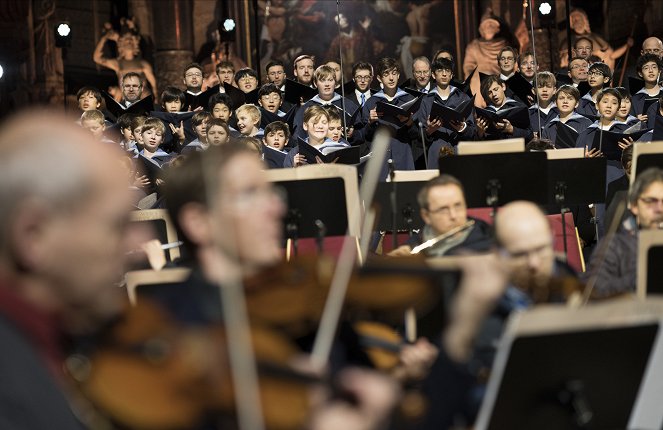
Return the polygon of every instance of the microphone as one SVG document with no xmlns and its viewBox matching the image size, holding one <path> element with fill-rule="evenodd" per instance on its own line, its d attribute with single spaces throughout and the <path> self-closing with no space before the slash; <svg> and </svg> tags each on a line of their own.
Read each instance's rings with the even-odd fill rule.
<svg viewBox="0 0 663 430">
<path fill-rule="evenodd" d="M 389 176 L 391 181 L 393 182 L 395 177 L 395 167 L 394 162 L 392 158 L 389 158 L 387 161 L 388 166 L 389 170 Z"/>
</svg>

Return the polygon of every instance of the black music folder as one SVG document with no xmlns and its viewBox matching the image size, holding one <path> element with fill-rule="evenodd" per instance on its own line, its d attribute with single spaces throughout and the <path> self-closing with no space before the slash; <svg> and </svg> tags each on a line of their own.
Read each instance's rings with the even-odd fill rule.
<svg viewBox="0 0 663 430">
<path fill-rule="evenodd" d="M 152 95 L 150 95 L 134 103 L 127 107 L 117 102 L 110 94 L 105 91 L 101 91 L 101 93 L 106 105 L 106 109 L 117 118 L 126 113 L 130 113 L 138 115 L 144 115 L 149 112 L 154 110 L 154 99 Z"/>
<path fill-rule="evenodd" d="M 431 110 L 429 115 L 431 119 L 441 119 L 445 124 L 451 121 L 457 121 L 462 122 L 466 121 L 469 115 L 471 115 L 474 105 L 474 95 L 473 97 L 454 108 L 440 104 L 436 100 L 432 104 Z"/>
<path fill-rule="evenodd" d="M 381 120 L 398 126 L 401 126 L 405 124 L 412 114 L 414 114 L 419 108 L 424 97 L 414 98 L 414 99 L 405 103 L 400 106 L 387 102 L 379 101 L 376 104 L 376 111 Z M 404 121 L 400 121 L 399 116 L 408 118 Z"/>
<path fill-rule="evenodd" d="M 577 139 L 579 134 L 576 130 L 569 126 L 559 121 L 556 127 L 556 138 L 554 144 L 556 148 L 575 148 Z"/>
<path fill-rule="evenodd" d="M 290 79 L 286 79 L 285 84 L 285 89 L 284 100 L 295 105 L 299 106 L 302 102 L 304 103 L 317 95 L 318 93 L 317 89 L 307 86 L 295 81 Z"/>
<path fill-rule="evenodd" d="M 528 97 L 535 99 L 534 87 L 517 71 L 513 76 L 506 81 L 506 85 L 514 94 L 521 101 L 528 106 L 531 106 L 533 103 L 529 101 Z"/>
<path fill-rule="evenodd" d="M 298 153 L 304 155 L 308 164 L 316 164 L 317 162 L 316 157 L 318 157 L 325 163 L 335 163 L 352 165 L 356 165 L 360 164 L 360 154 L 361 148 L 358 146 L 351 146 L 343 148 L 327 154 L 324 154 L 320 151 L 300 138 L 298 139 Z"/>
<path fill-rule="evenodd" d="M 234 110 L 244 104 L 253 104 L 258 105 L 259 95 L 258 97 L 259 89 L 257 88 L 249 93 L 245 93 L 241 90 L 227 83 L 224 83 L 224 88 L 226 92 L 230 97 L 232 101 Z"/>
<path fill-rule="evenodd" d="M 183 106 L 182 105 L 182 110 L 187 111 L 189 110 L 192 111 L 200 107 L 204 110 L 208 109 L 209 100 L 214 94 L 218 94 L 220 91 L 220 85 L 218 84 L 212 87 L 211 87 L 197 95 L 190 94 L 189 92 L 185 92 L 185 102 Z"/>
<path fill-rule="evenodd" d="M 477 116 L 484 118 L 489 122 L 489 133 L 494 133 L 500 131 L 499 129 L 495 128 L 495 124 L 503 119 L 507 119 L 514 127 L 525 129 L 530 128 L 529 114 L 527 106 L 515 106 L 497 111 L 475 107 Z"/>
<path fill-rule="evenodd" d="M 607 159 L 621 161 L 622 150 L 618 145 L 621 140 L 629 137 L 636 141 L 644 134 L 651 130 L 645 129 L 629 134 L 608 131 L 606 130 L 599 130 L 595 133 L 591 148 L 594 149 L 598 149 L 604 154 Z"/>
<path fill-rule="evenodd" d="M 283 168 L 283 166 L 287 153 L 278 149 L 265 145 L 264 144 L 262 148 L 263 152 L 263 161 L 267 164 L 268 168 L 272 169 Z"/>
</svg>

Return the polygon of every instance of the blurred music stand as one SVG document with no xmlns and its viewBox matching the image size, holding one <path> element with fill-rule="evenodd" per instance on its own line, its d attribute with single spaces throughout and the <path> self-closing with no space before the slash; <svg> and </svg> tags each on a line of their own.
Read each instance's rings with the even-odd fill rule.
<svg viewBox="0 0 663 430">
<path fill-rule="evenodd" d="M 269 180 L 284 190 L 287 196 L 287 212 L 284 219 L 284 227 L 285 237 L 292 243 L 296 256 L 297 248 L 297 241 L 301 238 L 317 238 L 320 246 L 324 236 L 343 236 L 347 234 L 359 238 L 360 234 L 360 218 L 357 174 L 354 166 L 331 164 L 317 164 L 288 169 L 269 170 L 265 172 Z M 318 220 L 323 222 L 324 230 L 319 226 Z"/>
<path fill-rule="evenodd" d="M 511 316 L 496 356 L 487 390 L 475 428 L 479 430 L 518 429 L 556 430 L 563 429 L 650 428 L 627 426 L 638 403 L 645 409 L 653 390 L 643 392 L 641 385 L 648 383 L 649 374 L 658 372 L 655 360 L 649 358 L 660 354 L 660 331 L 663 302 L 659 299 L 645 302 L 620 300 L 577 309 L 559 306 L 547 305 Z M 660 381 L 651 384 L 661 386 Z"/>
<path fill-rule="evenodd" d="M 652 294 L 663 294 L 663 265 L 660 264 L 663 260 L 663 230 L 640 230 L 638 234 L 638 245 L 637 276 L 636 274 L 637 286 L 636 290 L 638 297 L 643 298 Z"/>
<path fill-rule="evenodd" d="M 633 153 L 632 168 L 630 178 L 630 184 L 632 185 L 637 175 L 650 167 L 656 167 L 663 168 L 663 142 L 655 142 L 647 143 L 635 142 L 633 148 Z"/>
<path fill-rule="evenodd" d="M 495 214 L 497 207 L 516 200 L 527 200 L 544 206 L 548 201 L 548 183 L 545 153 L 540 152 L 519 153 L 507 153 L 454 156 L 440 159 L 439 166 L 441 174 L 449 174 L 457 178 L 463 185 L 468 208 L 487 207 L 492 207 Z"/>
</svg>

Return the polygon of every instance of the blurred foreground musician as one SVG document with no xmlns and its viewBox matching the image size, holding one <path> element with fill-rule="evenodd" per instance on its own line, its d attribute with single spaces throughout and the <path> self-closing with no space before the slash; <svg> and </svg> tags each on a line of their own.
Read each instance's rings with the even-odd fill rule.
<svg viewBox="0 0 663 430">
<path fill-rule="evenodd" d="M 122 310 L 125 297 L 122 290 L 113 286 L 122 277 L 126 251 L 137 248 L 129 234 L 128 214 L 130 198 L 120 166 L 119 157 L 111 147 L 94 141 L 92 136 L 63 118 L 46 112 L 31 112 L 2 125 L 0 136 L 0 219 L 3 228 L 0 237 L 0 341 L 4 347 L 0 359 L 0 429 L 83 429 L 70 403 L 69 387 L 62 369 L 66 346 L 73 337 L 91 333 Z"/>
<path fill-rule="evenodd" d="M 420 212 L 425 225 L 420 235 L 414 238 L 411 242 L 392 251 L 389 255 L 394 256 L 402 256 L 409 255 L 418 246 L 427 242 L 431 244 L 420 251 L 431 257 L 456 254 L 460 251 L 473 251 L 477 252 L 488 251 L 492 245 L 490 226 L 481 220 L 468 218 L 466 202 L 462 185 L 457 179 L 449 175 L 444 174 L 430 180 L 422 187 L 417 196 Z"/>
</svg>

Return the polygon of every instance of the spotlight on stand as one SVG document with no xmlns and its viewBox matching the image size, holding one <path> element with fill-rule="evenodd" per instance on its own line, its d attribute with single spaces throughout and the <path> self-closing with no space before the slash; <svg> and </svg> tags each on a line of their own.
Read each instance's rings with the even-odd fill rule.
<svg viewBox="0 0 663 430">
<path fill-rule="evenodd" d="M 4 75 L 4 69 L 2 65 L 0 65 L 0 78 L 1 80 Z"/>
<path fill-rule="evenodd" d="M 54 29 L 55 31 L 55 43 L 56 47 L 70 47 L 71 45 L 72 34 L 71 33 L 71 28 L 68 22 L 61 22 L 57 23 Z"/>
</svg>

